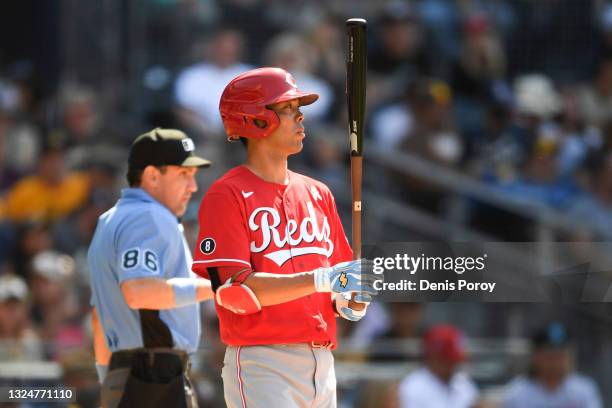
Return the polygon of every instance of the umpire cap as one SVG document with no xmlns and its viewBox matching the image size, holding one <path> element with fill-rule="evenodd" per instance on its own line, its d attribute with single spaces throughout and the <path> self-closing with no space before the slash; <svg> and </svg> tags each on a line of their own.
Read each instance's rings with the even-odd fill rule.
<svg viewBox="0 0 612 408">
<path fill-rule="evenodd" d="M 168 129 L 156 128 L 137 137 L 131 147 L 128 160 L 128 167 L 132 170 L 140 170 L 145 168 L 149 165 L 157 166 L 172 165 L 187 167 L 209 167 L 211 162 L 194 154 L 195 146 L 192 140 L 184 132 L 174 129 Z"/>
</svg>

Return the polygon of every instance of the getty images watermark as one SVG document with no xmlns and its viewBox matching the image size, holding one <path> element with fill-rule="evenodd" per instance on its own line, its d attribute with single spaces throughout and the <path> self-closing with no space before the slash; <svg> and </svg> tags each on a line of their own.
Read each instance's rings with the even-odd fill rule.
<svg viewBox="0 0 612 408">
<path fill-rule="evenodd" d="M 599 243 L 571 242 L 555 243 L 525 242 L 521 243 L 487 242 L 472 243 L 458 242 L 435 243 L 429 242 L 398 242 L 363 246 L 362 254 L 373 261 L 373 271 L 382 276 L 374 285 L 379 292 L 377 300 L 393 302 L 451 301 L 506 302 L 612 302 L 612 259 L 612 243 Z"/>
<path fill-rule="evenodd" d="M 462 275 L 469 271 L 484 271 L 487 254 L 478 257 L 462 256 L 451 257 L 429 256 L 422 254 L 415 256 L 404 253 L 389 257 L 373 257 L 373 273 L 382 274 L 386 271 L 397 270 L 413 275 L 420 271 L 437 271 L 452 272 L 458 275 Z M 379 280 L 374 283 L 375 290 L 384 291 L 464 291 L 486 291 L 492 294 L 497 282 L 473 282 L 467 279 L 459 279 L 455 281 L 447 279 L 441 282 L 428 279 L 420 279 L 416 280 L 402 279 L 398 282 L 386 282 Z"/>
</svg>

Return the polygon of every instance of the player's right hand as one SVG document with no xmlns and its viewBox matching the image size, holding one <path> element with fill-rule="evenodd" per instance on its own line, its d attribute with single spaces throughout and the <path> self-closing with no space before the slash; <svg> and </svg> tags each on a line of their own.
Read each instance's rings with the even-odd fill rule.
<svg viewBox="0 0 612 408">
<path fill-rule="evenodd" d="M 374 274 L 372 261 L 363 259 L 339 263 L 329 268 L 320 268 L 315 273 L 315 287 L 318 292 L 329 292 L 342 293 L 355 292 L 376 295 L 377 293 L 373 286 L 374 282 L 381 279 L 381 276 Z"/>
</svg>

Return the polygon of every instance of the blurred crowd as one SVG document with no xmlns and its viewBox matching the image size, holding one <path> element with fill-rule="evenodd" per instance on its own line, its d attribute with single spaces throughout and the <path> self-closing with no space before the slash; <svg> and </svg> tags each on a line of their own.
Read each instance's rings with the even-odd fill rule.
<svg viewBox="0 0 612 408">
<path fill-rule="evenodd" d="M 479 387 L 472 374 L 465 370 L 463 365 L 470 356 L 464 334 L 453 325 L 435 324 L 419 334 L 420 353 L 412 368 L 397 381 L 369 381 L 355 393 L 356 407 L 409 408 L 415 407 L 424 408 L 486 408 L 501 407 L 505 408 L 534 407 L 605 407 L 597 386 L 593 380 L 576 372 L 575 357 L 575 345 L 565 326 L 557 321 L 553 321 L 536 329 L 530 336 L 530 351 L 525 362 L 518 371 L 518 375 L 500 387 Z M 371 360 L 378 361 L 382 355 L 371 356 Z"/>
<path fill-rule="evenodd" d="M 223 87 L 238 74 L 254 66 L 281 66 L 293 74 L 300 88 L 320 94 L 318 103 L 303 108 L 307 135 L 304 152 L 290 165 L 329 184 L 335 192 L 348 191 L 345 94 L 345 18 L 360 16 L 368 19 L 367 139 L 380 151 L 414 154 L 434 164 L 471 177 L 519 201 L 538 203 L 595 226 L 573 235 L 587 240 L 604 240 L 612 236 L 612 4 L 602 0 L 418 0 L 406 1 L 149 0 L 134 8 L 122 7 L 121 46 L 96 58 L 89 54 L 101 44 L 113 44 L 113 38 L 79 35 L 105 22 L 87 13 L 88 4 L 58 4 L 58 14 L 80 15 L 79 23 L 66 25 L 66 61 L 80 54 L 79 66 L 62 66 L 57 84 L 45 82 L 45 66 L 29 59 L 10 59 L 0 53 L 0 360 L 59 361 L 68 373 L 79 372 L 80 387 L 96 387 L 90 343 L 88 273 L 84 258 L 99 215 L 113 204 L 125 183 L 125 162 L 130 141 L 137 135 L 157 126 L 179 128 L 191 135 L 204 156 L 213 158 L 214 168 L 200 173 L 200 189 L 183 221 L 193 249 L 197 223 L 197 206 L 210 181 L 238 162 L 243 150 L 226 142 L 217 106 Z M 382 167 L 374 171 L 383 176 L 367 188 L 441 217 L 448 211 L 449 192 L 426 180 Z M 424 305 L 380 305 L 381 312 L 346 332 L 355 342 L 368 332 L 371 340 L 381 337 L 394 339 L 419 338 L 416 326 L 434 323 L 420 318 Z M 504 240 L 535 240 L 529 221 L 475 199 L 469 201 L 467 225 Z M 507 407 L 526 407 L 521 392 L 533 391 L 524 379 L 510 384 Z M 480 331 L 465 329 L 472 336 L 528 335 L 533 326 L 518 330 Z M 208 310 L 206 344 L 216 354 L 214 316 Z M 419 389 L 418 378 L 401 382 L 398 401 L 409 399 L 411 386 Z M 539 344 L 567 346 L 564 335 L 548 334 Z M 440 341 L 454 342 L 461 335 L 443 328 Z M 559 363 L 558 378 L 569 378 L 572 364 Z M 534 357 L 528 378 L 538 378 L 538 358 Z M 444 321 L 444 306 L 437 305 L 438 321 Z M 397 393 L 387 384 L 379 387 L 388 395 Z M 214 378 L 215 365 L 201 365 Z M 600 398 L 592 385 L 592 399 Z M 214 391 L 203 392 L 214 400 Z"/>
</svg>

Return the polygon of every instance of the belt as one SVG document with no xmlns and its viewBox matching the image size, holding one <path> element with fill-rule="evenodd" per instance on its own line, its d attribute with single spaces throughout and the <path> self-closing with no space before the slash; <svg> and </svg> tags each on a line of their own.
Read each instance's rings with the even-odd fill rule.
<svg viewBox="0 0 612 408">
<path fill-rule="evenodd" d="M 134 359 L 137 356 L 147 355 L 151 365 L 153 365 L 157 359 L 157 361 L 163 363 L 164 361 L 179 360 L 184 370 L 188 372 L 191 367 L 189 356 L 185 351 L 167 348 L 138 348 L 140 349 L 122 350 L 116 351 L 112 353 L 110 362 L 109 369 L 122 368 L 131 366 Z"/>
<path fill-rule="evenodd" d="M 257 346 L 264 347 L 299 347 L 320 348 L 331 349 L 335 344 L 331 341 L 309 341 L 311 342 L 291 343 L 264 344 L 258 345 L 228 345 L 228 347 L 259 347 Z"/>
<path fill-rule="evenodd" d="M 333 342 L 329 341 L 312 341 L 308 344 L 313 348 L 320 348 L 331 349 L 333 346 Z"/>
</svg>

